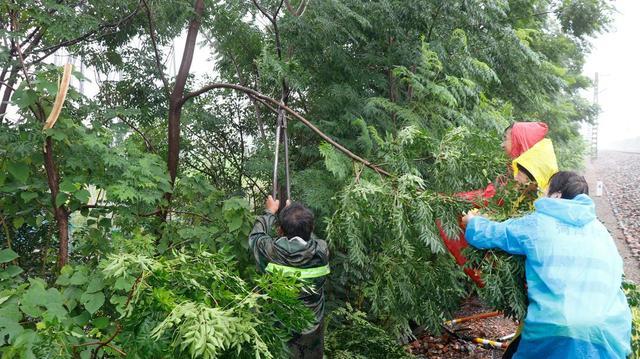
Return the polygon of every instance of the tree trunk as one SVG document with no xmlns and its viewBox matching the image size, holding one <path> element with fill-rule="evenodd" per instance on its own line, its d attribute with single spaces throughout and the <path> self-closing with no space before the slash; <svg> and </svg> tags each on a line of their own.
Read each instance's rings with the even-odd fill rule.
<svg viewBox="0 0 640 359">
<path fill-rule="evenodd" d="M 68 263 L 69 257 L 69 238 L 68 233 L 69 217 L 69 213 L 63 205 L 57 207 L 56 198 L 59 192 L 59 185 L 60 181 L 53 157 L 53 147 L 51 137 L 47 137 L 45 144 L 44 159 L 45 171 L 46 169 L 48 184 L 50 189 L 52 205 L 54 210 L 54 216 L 56 220 L 58 229 L 59 248 L 58 255 L 58 266 L 61 268 Z"/>
<path fill-rule="evenodd" d="M 4 87 L 4 91 L 0 105 L 0 122 L 1 124 L 6 116 L 6 113 L 11 95 L 13 91 L 11 87 L 13 87 L 17 80 L 17 76 L 19 69 L 17 66 L 14 66 L 10 73 L 8 78 L 6 82 L 7 82 L 8 86 L 0 86 L 0 87 Z"/>
<path fill-rule="evenodd" d="M 180 145 L 180 123 L 184 92 L 184 90 L 189 73 L 195 49 L 197 36 L 201 22 L 201 18 L 204 11 L 204 0 L 196 0 L 194 7 L 195 14 L 189 24 L 185 47 L 181 63 L 173 90 L 170 95 L 169 102 L 168 133 L 168 156 L 167 161 L 171 184 L 174 185 L 177 175 L 179 159 Z M 166 193 L 165 197 L 169 202 L 171 199 L 171 193 Z"/>
</svg>

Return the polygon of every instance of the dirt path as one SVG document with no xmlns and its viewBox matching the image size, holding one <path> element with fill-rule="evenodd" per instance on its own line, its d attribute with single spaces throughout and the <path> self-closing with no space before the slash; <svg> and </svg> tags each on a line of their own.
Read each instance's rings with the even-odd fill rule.
<svg viewBox="0 0 640 359">
<path fill-rule="evenodd" d="M 640 189 L 637 181 L 640 176 L 640 154 L 610 151 L 600 152 L 598 160 L 587 160 L 588 164 L 585 173 L 590 189 L 590 194 L 596 205 L 597 216 L 602 221 L 612 234 L 624 263 L 624 269 L 626 277 L 640 284 Z M 596 196 L 597 181 L 602 181 L 604 185 L 603 196 Z"/>
</svg>

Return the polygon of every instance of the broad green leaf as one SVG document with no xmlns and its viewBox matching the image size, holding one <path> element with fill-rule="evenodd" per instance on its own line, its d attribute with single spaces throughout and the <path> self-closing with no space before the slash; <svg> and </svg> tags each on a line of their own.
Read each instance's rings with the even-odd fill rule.
<svg viewBox="0 0 640 359">
<path fill-rule="evenodd" d="M 43 315 L 45 319 L 56 317 L 60 322 L 64 321 L 67 317 L 68 313 L 64 306 L 64 299 L 61 293 L 55 288 L 49 288 L 46 292 L 46 302 L 45 306 L 47 310 Z"/>
<path fill-rule="evenodd" d="M 84 311 L 80 314 L 72 318 L 73 322 L 82 327 L 86 326 L 89 322 L 91 318 L 91 314 L 86 311 Z"/>
<path fill-rule="evenodd" d="M 61 274 L 60 275 L 55 282 L 57 285 L 66 286 L 70 284 L 70 279 L 73 274 L 74 270 L 72 269 L 74 268 L 69 265 L 65 265 L 61 270 Z"/>
<path fill-rule="evenodd" d="M 135 278 L 131 276 L 127 275 L 120 277 L 115 281 L 114 288 L 117 290 L 124 290 L 128 291 L 132 288 L 134 281 L 135 283 Z"/>
<path fill-rule="evenodd" d="M 10 249 L 5 249 L 0 251 L 0 264 L 5 263 L 7 263 L 19 257 L 17 253 Z"/>
<path fill-rule="evenodd" d="M 8 171 L 18 182 L 22 183 L 26 183 L 30 172 L 29 167 L 27 164 L 20 162 L 8 162 Z"/>
<path fill-rule="evenodd" d="M 67 197 L 66 193 L 62 192 L 59 192 L 56 197 L 55 202 L 56 207 L 60 207 L 66 202 L 67 198 Z"/>
<path fill-rule="evenodd" d="M 74 195 L 81 203 L 86 204 L 89 200 L 91 196 L 90 192 L 85 189 L 82 189 L 74 193 Z"/>
<path fill-rule="evenodd" d="M 237 230 L 241 227 L 243 222 L 243 218 L 239 216 L 235 216 L 230 218 L 228 223 L 229 231 L 233 232 Z"/>
<path fill-rule="evenodd" d="M 15 92 L 12 98 L 12 102 L 21 109 L 25 109 L 32 105 L 36 103 L 38 97 L 37 93 L 33 90 L 28 88 L 18 88 Z"/>
<path fill-rule="evenodd" d="M 69 311 L 73 311 L 76 307 L 81 296 L 83 292 L 80 288 L 73 286 L 69 286 L 64 289 L 63 294 L 64 300 L 64 304 Z"/>
<path fill-rule="evenodd" d="M 18 337 L 25 329 L 20 325 L 18 320 L 13 320 L 10 318 L 4 317 L 0 317 L 0 345 L 2 345 L 5 337 L 7 337 L 8 342 L 11 343 L 15 342 L 16 337 Z"/>
<path fill-rule="evenodd" d="M 71 285 L 75 285 L 80 286 L 88 282 L 88 278 L 86 274 L 85 271 L 81 270 L 77 270 L 70 279 L 69 282 Z"/>
<path fill-rule="evenodd" d="M 93 326 L 98 329 L 104 329 L 108 327 L 110 323 L 110 319 L 107 317 L 101 317 L 94 319 L 92 322 Z"/>
<path fill-rule="evenodd" d="M 32 200 L 38 197 L 38 193 L 30 192 L 21 192 L 20 197 L 26 202 L 24 203 L 28 203 Z"/>
<path fill-rule="evenodd" d="M 94 275 L 91 279 L 88 286 L 86 291 L 89 293 L 93 293 L 101 290 L 105 287 L 102 276 Z"/>
<path fill-rule="evenodd" d="M 112 222 L 111 218 L 101 218 L 98 223 L 98 225 L 102 227 L 107 228 L 107 229 L 111 227 Z"/>
<path fill-rule="evenodd" d="M 61 191 L 68 192 L 70 193 L 76 191 L 77 188 L 76 187 L 74 183 L 68 179 L 64 179 L 60 184 L 60 187 L 59 187 Z"/>
<path fill-rule="evenodd" d="M 67 139 L 67 135 L 65 131 L 63 130 L 55 128 L 51 128 L 53 129 L 48 130 L 48 132 L 52 139 L 53 139 L 56 141 L 64 141 Z"/>
<path fill-rule="evenodd" d="M 65 265 L 60 271 L 62 275 L 72 276 L 70 275 L 72 275 L 74 271 L 73 267 L 69 265 Z"/>
<path fill-rule="evenodd" d="M 86 309 L 90 314 L 94 314 L 105 302 L 105 295 L 101 292 L 93 293 L 89 293 L 85 292 L 81 297 L 81 301 Z"/>
<path fill-rule="evenodd" d="M 12 222 L 15 229 L 19 229 L 24 223 L 25 221 L 23 217 L 15 217 Z"/>
<path fill-rule="evenodd" d="M 14 277 L 24 272 L 24 270 L 20 267 L 15 265 L 11 265 L 6 268 L 6 270 L 1 274 L 5 274 L 8 277 Z"/>
<path fill-rule="evenodd" d="M 26 314 L 32 317 L 40 317 L 44 311 L 43 307 L 45 307 L 47 303 L 47 293 L 45 289 L 45 285 L 43 281 L 39 280 L 30 279 L 31 285 L 28 290 L 24 293 L 22 297 L 20 309 Z"/>
<path fill-rule="evenodd" d="M 21 311 L 19 310 L 17 302 L 15 299 L 13 299 L 6 301 L 0 307 L 0 323 L 6 320 L 11 320 L 17 322 L 21 320 L 23 316 Z"/>
</svg>

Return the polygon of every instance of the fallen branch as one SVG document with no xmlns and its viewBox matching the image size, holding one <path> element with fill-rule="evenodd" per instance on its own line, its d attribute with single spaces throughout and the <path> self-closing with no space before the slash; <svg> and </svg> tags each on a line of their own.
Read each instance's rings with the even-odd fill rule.
<svg viewBox="0 0 640 359">
<path fill-rule="evenodd" d="M 222 83 L 213 83 L 193 92 L 187 93 L 182 99 L 180 105 L 182 105 L 188 100 L 213 89 L 224 88 L 230 89 L 243 92 L 250 96 L 263 101 L 268 102 L 290 114 L 337 149 L 352 159 L 361 163 L 378 173 L 387 176 L 391 176 L 391 174 L 375 164 L 355 154 L 338 143 L 323 132 L 301 115 L 281 102 L 250 88 L 234 84 Z"/>
</svg>

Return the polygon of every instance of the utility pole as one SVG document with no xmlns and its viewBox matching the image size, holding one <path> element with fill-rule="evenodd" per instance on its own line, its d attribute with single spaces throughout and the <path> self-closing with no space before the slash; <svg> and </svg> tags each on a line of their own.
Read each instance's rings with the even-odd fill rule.
<svg viewBox="0 0 640 359">
<path fill-rule="evenodd" d="M 591 127 L 591 159 L 597 159 L 598 151 L 598 130 L 599 114 L 599 110 L 595 117 L 594 122 Z M 596 72 L 594 82 L 594 100 L 593 98 L 594 105 L 598 106 L 599 81 L 598 71 Z"/>
</svg>

